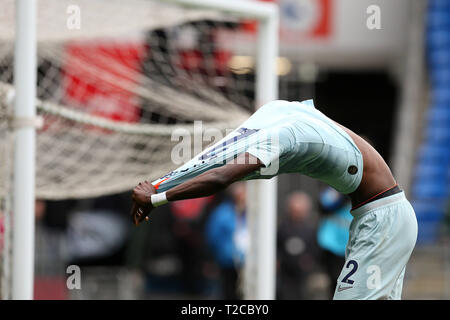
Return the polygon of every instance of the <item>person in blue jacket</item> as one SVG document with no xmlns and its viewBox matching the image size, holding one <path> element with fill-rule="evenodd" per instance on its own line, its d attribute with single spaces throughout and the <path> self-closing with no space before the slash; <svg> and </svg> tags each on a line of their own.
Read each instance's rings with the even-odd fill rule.
<svg viewBox="0 0 450 320">
<path fill-rule="evenodd" d="M 318 244 L 321 249 L 321 259 L 327 275 L 330 281 L 330 299 L 334 294 L 337 280 L 345 261 L 345 253 L 346 247 L 349 237 L 349 228 L 353 217 L 350 212 L 351 208 L 351 204 L 349 200 L 346 196 L 339 193 L 330 186 L 321 191 L 319 198 L 319 205 L 322 215 L 318 228 L 317 237 Z"/>
<path fill-rule="evenodd" d="M 238 291 L 238 276 L 240 268 L 243 266 L 248 238 L 246 221 L 245 216 L 245 208 L 246 200 L 245 184 L 241 182 L 234 185 L 230 188 L 231 197 L 219 204 L 211 213 L 206 225 L 205 234 L 206 232 L 206 241 L 220 269 L 221 279 L 223 291 L 223 298 L 231 300 L 241 298 L 241 294 Z"/>
</svg>

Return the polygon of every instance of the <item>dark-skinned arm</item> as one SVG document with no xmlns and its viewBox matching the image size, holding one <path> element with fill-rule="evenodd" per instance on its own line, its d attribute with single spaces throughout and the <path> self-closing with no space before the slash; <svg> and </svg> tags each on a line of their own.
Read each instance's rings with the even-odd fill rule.
<svg viewBox="0 0 450 320">
<path fill-rule="evenodd" d="M 235 163 L 230 163 L 218 168 L 212 169 L 167 191 L 166 194 L 168 201 L 173 201 L 210 196 L 224 189 L 234 182 L 239 180 L 262 167 L 261 163 L 257 158 L 247 153 L 238 156 Z"/>
<path fill-rule="evenodd" d="M 234 182 L 239 180 L 262 167 L 263 165 L 260 160 L 248 153 L 245 153 L 238 156 L 236 160 L 221 167 L 212 169 L 165 192 L 168 201 L 175 201 L 210 196 L 224 189 Z M 134 202 L 132 213 L 132 219 L 136 225 L 140 223 L 150 213 L 153 208 L 151 201 L 151 196 L 157 192 L 154 187 L 149 181 L 139 183 L 133 190 L 132 198 Z"/>
</svg>

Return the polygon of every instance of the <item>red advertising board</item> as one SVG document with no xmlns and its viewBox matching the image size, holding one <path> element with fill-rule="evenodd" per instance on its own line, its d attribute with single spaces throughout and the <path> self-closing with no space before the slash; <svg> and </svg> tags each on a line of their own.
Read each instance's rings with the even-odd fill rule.
<svg viewBox="0 0 450 320">
<path fill-rule="evenodd" d="M 273 2 L 278 4 L 280 12 L 280 37 L 282 43 L 295 42 L 299 40 L 312 39 L 326 39 L 331 35 L 332 29 L 332 10 L 333 0 L 259 0 L 263 2 Z M 243 29 L 249 32 L 255 32 L 257 24 L 253 21 L 243 21 Z"/>
<path fill-rule="evenodd" d="M 90 114 L 118 121 L 135 122 L 139 120 L 139 109 L 138 101 L 132 89 L 138 85 L 139 76 L 141 72 L 141 61 L 146 51 L 144 44 L 129 43 L 125 41 L 120 43 L 95 43 L 94 42 L 70 43 L 65 47 L 65 61 L 62 72 L 62 79 L 64 87 L 64 100 L 72 106 L 78 106 Z"/>
</svg>

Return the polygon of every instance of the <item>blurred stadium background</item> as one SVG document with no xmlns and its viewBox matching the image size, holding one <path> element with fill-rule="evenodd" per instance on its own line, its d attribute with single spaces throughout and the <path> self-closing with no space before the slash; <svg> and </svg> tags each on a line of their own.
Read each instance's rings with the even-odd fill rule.
<svg viewBox="0 0 450 320">
<path fill-rule="evenodd" d="M 256 22 L 217 11 L 181 8 L 166 1 L 38 0 L 38 113 L 45 121 L 37 136 L 35 276 L 35 299 L 202 299 L 239 298 L 242 271 L 248 234 L 242 195 L 246 187 L 239 185 L 215 197 L 178 202 L 158 209 L 150 223 L 136 228 L 129 222 L 130 190 L 139 180 L 156 178 L 179 165 L 170 162 L 170 154 L 178 141 L 169 139 L 174 128 L 192 128 L 193 121 L 202 120 L 204 125 L 224 131 L 238 125 L 255 107 L 255 92 Z M 450 299 L 450 2 L 446 0 L 265 0 L 278 4 L 280 11 L 280 50 L 277 65 L 280 99 L 301 100 L 313 98 L 318 109 L 368 139 L 387 161 L 415 208 L 419 225 L 418 242 L 407 268 L 403 299 Z M 277 299 L 329 299 L 336 267 L 342 266 L 342 245 L 348 220 L 348 201 L 314 180 L 297 174 L 278 178 Z M 14 0 L 2 0 L 0 19 L 0 221 L 1 298 L 9 298 L 11 242 L 11 195 L 12 135 L 8 121 L 13 80 L 14 40 Z M 81 290 L 67 288 L 66 267 L 77 264 L 81 269 Z M 373 22 L 379 12 L 381 29 Z"/>
</svg>

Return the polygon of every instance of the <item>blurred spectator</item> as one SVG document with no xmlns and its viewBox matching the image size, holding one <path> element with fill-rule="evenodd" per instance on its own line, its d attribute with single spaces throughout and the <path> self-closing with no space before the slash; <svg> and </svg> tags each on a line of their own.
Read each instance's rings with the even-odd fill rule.
<svg viewBox="0 0 450 320">
<path fill-rule="evenodd" d="M 36 220 L 42 220 L 45 215 L 46 209 L 46 204 L 44 200 L 36 199 L 35 204 L 35 216 Z"/>
<path fill-rule="evenodd" d="M 34 294 L 34 299 L 39 300 L 60 300 L 68 299 L 69 296 L 66 284 L 66 279 L 64 253 L 65 226 L 63 222 L 71 213 L 76 201 L 47 201 L 36 199 L 35 204 L 35 261 Z"/>
<path fill-rule="evenodd" d="M 321 249 L 321 261 L 329 280 L 329 295 L 330 299 L 333 297 L 337 280 L 345 261 L 345 250 L 349 236 L 349 227 L 353 217 L 350 213 L 351 207 L 349 199 L 332 188 L 328 187 L 320 193 L 319 206 L 322 212 L 323 216 L 319 224 L 317 237 L 318 243 Z"/>
<path fill-rule="evenodd" d="M 205 283 L 204 275 L 205 247 L 203 236 L 204 218 L 204 211 L 205 207 L 212 199 L 212 197 L 190 199 L 171 203 L 170 208 L 174 218 L 172 228 L 176 244 L 178 258 L 181 260 L 181 278 L 182 290 L 188 294 L 198 295 L 202 293 L 204 289 Z"/>
<path fill-rule="evenodd" d="M 179 276 L 181 269 L 181 263 L 178 257 L 176 247 L 176 243 L 172 229 L 174 217 L 169 206 L 163 206 L 158 209 L 157 214 L 151 214 L 149 223 L 142 224 L 137 227 L 132 227 L 129 240 L 127 246 L 125 266 L 134 274 L 135 281 L 140 282 L 138 295 L 146 299 L 161 299 L 161 294 L 164 295 L 178 289 L 179 285 Z"/>
<path fill-rule="evenodd" d="M 239 269 L 243 266 L 248 240 L 245 212 L 246 206 L 246 187 L 244 182 L 240 182 L 232 185 L 229 190 L 231 194 L 231 199 L 227 198 L 216 207 L 211 213 L 207 223 L 205 232 L 208 245 L 220 269 L 221 278 L 223 293 L 223 299 L 232 300 L 241 299 L 242 296 L 238 289 L 238 277 Z"/>
<path fill-rule="evenodd" d="M 314 269 L 316 263 L 315 254 L 315 230 L 310 219 L 312 206 L 310 197 L 306 193 L 300 192 L 294 192 L 289 195 L 287 205 L 288 214 L 286 218 L 279 227 L 277 244 L 280 282 L 278 288 L 278 297 L 281 299 L 308 299 L 308 278 Z"/>
</svg>

